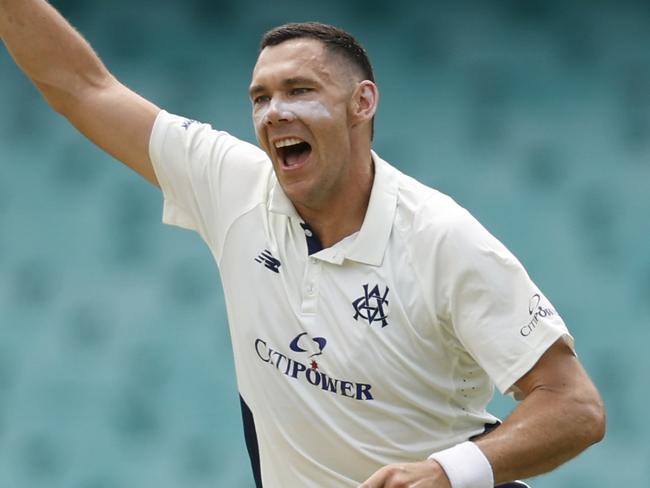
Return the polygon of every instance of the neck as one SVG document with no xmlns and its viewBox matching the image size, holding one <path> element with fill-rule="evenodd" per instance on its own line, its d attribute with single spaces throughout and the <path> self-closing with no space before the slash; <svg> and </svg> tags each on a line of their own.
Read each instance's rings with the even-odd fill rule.
<svg viewBox="0 0 650 488">
<path fill-rule="evenodd" d="M 355 184 L 346 185 L 344 190 L 316 207 L 310 207 L 294 204 L 298 212 L 316 234 L 324 248 L 330 247 L 350 235 L 360 230 L 367 210 L 371 191 L 374 179 L 374 165 L 369 152 L 366 160 L 348 175 L 349 180 Z"/>
</svg>

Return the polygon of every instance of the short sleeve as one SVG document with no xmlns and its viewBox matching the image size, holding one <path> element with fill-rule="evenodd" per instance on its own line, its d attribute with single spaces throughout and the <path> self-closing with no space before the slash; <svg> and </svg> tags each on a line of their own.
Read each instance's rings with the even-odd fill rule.
<svg viewBox="0 0 650 488">
<path fill-rule="evenodd" d="M 240 215 L 264 200 L 265 191 L 272 168 L 266 154 L 255 146 L 240 140 L 222 131 L 215 130 L 209 125 L 161 111 L 154 124 L 149 145 L 150 157 L 164 197 L 163 222 L 196 231 L 206 240 L 213 250 L 219 254 L 229 225 Z"/>
<path fill-rule="evenodd" d="M 532 281 L 519 261 L 493 236 L 465 210 L 460 208 L 448 222 L 446 229 L 437 249 L 436 258 L 437 268 L 443 277 L 440 281 L 440 298 L 446 305 L 447 316 L 455 334 L 466 350 L 490 377 L 502 394 L 508 392 L 514 383 L 530 370 L 549 347 L 561 337 L 566 336 L 573 341 L 562 319 L 548 300 Z"/>
</svg>

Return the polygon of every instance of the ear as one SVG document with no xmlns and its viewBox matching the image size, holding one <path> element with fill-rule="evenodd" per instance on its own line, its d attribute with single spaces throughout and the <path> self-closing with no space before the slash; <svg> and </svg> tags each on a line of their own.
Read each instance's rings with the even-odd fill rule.
<svg viewBox="0 0 650 488">
<path fill-rule="evenodd" d="M 374 116 L 377 109 L 379 98 L 379 93 L 376 84 L 369 80 L 365 80 L 358 83 L 353 94 L 351 108 L 352 109 L 351 118 L 353 126 L 365 123 L 371 121 Z"/>
</svg>

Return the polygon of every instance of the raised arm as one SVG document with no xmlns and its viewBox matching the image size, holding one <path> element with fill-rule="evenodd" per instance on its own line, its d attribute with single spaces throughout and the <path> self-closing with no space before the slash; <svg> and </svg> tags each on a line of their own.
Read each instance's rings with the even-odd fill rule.
<svg viewBox="0 0 650 488">
<path fill-rule="evenodd" d="M 86 41 L 53 7 L 43 0 L 0 0 L 0 35 L 14 59 L 54 109 L 68 119 L 73 125 L 98 146 L 139 173 L 154 185 L 158 185 L 148 153 L 149 138 L 154 121 L 160 109 L 124 86 L 112 76 Z"/>
</svg>

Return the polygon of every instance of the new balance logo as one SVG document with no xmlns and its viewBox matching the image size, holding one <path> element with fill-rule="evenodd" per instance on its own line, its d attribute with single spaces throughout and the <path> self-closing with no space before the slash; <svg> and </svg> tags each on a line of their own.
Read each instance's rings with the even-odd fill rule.
<svg viewBox="0 0 650 488">
<path fill-rule="evenodd" d="M 196 120 L 188 119 L 187 119 L 181 124 L 184 129 L 187 130 L 190 126 L 191 125 L 197 122 Z"/>
<path fill-rule="evenodd" d="M 255 258 L 255 261 L 262 264 L 267 268 L 276 273 L 279 273 L 279 269 L 281 265 L 281 262 L 273 256 L 269 250 L 265 249 L 259 256 Z"/>
</svg>

